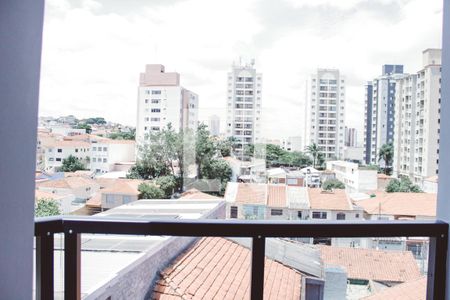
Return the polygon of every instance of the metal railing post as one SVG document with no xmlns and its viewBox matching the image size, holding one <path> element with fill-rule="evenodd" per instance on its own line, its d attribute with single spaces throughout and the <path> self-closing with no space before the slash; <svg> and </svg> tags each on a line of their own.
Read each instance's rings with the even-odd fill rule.
<svg viewBox="0 0 450 300">
<path fill-rule="evenodd" d="M 258 237 L 253 237 L 252 242 L 252 249 L 251 272 L 251 300 L 258 299 L 263 299 L 264 279 L 265 255 L 265 237 L 261 236 L 256 236 Z"/>
<path fill-rule="evenodd" d="M 36 300 L 54 300 L 54 237 L 53 233 L 48 232 L 42 235 L 36 236 L 36 255 L 35 253 L 36 261 Z"/>
<path fill-rule="evenodd" d="M 80 266 L 81 260 L 81 236 L 79 233 L 69 230 L 64 233 L 64 296 L 65 300 L 81 300 L 81 270 Z"/>
<path fill-rule="evenodd" d="M 428 270 L 427 291 L 427 300 L 440 299 L 445 299 L 446 289 L 446 271 L 447 249 L 448 240 L 447 234 L 441 234 L 440 236 L 434 237 L 430 237 L 429 250 Z"/>
</svg>

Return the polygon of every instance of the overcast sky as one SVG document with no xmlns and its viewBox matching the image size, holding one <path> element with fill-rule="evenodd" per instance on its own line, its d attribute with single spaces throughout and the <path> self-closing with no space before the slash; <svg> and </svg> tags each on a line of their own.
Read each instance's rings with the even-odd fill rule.
<svg viewBox="0 0 450 300">
<path fill-rule="evenodd" d="M 224 127 L 226 112 L 227 75 L 234 60 L 255 58 L 257 71 L 263 73 L 263 129 L 267 138 L 278 138 L 303 134 L 305 91 L 305 81 L 316 68 L 338 68 L 347 80 L 346 125 L 358 128 L 358 139 L 362 141 L 364 110 L 364 83 L 380 74 L 382 64 L 404 64 L 406 72 L 416 72 L 421 68 L 422 60 L 421 53 L 425 48 L 441 48 L 442 16 L 442 0 L 391 1 L 387 0 L 307 0 L 212 1 L 208 0 L 127 0 L 78 1 L 46 0 L 41 85 L 40 116 L 57 116 L 71 114 L 81 117 L 103 116 L 109 120 L 135 126 L 138 78 L 147 63 L 159 63 L 166 66 L 166 71 L 178 71 L 181 75 L 182 85 L 199 94 L 200 120 L 207 120 L 211 114 L 220 115 Z"/>
</svg>

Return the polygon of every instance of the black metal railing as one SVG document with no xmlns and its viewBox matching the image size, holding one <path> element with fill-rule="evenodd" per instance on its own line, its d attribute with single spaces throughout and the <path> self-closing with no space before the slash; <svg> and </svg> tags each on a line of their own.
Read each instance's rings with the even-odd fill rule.
<svg viewBox="0 0 450 300">
<path fill-rule="evenodd" d="M 335 222 L 295 221 L 253 221 L 204 219 L 198 220 L 158 221 L 135 220 L 125 219 L 121 220 L 93 217 L 51 217 L 47 218 L 37 218 L 35 222 L 36 250 L 36 299 L 54 299 L 54 275 L 53 271 L 54 257 L 54 233 L 64 233 L 64 291 L 65 299 L 81 299 L 80 277 L 80 267 L 81 245 L 80 235 L 84 233 L 102 234 L 149 235 L 201 237 L 243 237 L 252 238 L 251 287 L 251 299 L 263 299 L 265 244 L 265 238 L 274 237 L 310 237 L 315 238 L 338 237 L 430 237 L 428 268 L 427 299 L 444 299 L 446 287 L 446 267 L 448 224 L 441 221 L 339 221 Z"/>
</svg>

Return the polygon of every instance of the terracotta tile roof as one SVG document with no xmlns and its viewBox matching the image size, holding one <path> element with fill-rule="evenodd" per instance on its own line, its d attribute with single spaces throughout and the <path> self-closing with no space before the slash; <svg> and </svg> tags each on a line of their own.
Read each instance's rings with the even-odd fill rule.
<svg viewBox="0 0 450 300">
<path fill-rule="evenodd" d="M 68 177 L 56 180 L 51 180 L 39 183 L 38 182 L 38 187 L 56 188 L 60 188 L 71 189 L 82 187 L 96 185 L 95 181 L 89 178 L 79 176 L 75 176 L 73 177 Z"/>
<path fill-rule="evenodd" d="M 428 193 L 393 193 L 375 192 L 376 197 L 357 201 L 354 203 L 361 207 L 369 214 L 403 215 L 412 216 L 422 216 L 435 217 L 436 215 L 437 195 Z"/>
<path fill-rule="evenodd" d="M 35 199 L 44 199 L 42 198 L 56 200 L 63 198 L 64 198 L 64 196 L 55 194 L 53 193 L 43 191 L 36 189 L 35 192 Z"/>
<path fill-rule="evenodd" d="M 432 176 L 431 176 L 424 179 L 424 180 L 429 182 L 433 182 L 437 183 L 438 181 L 438 176 L 436 175 Z"/>
<path fill-rule="evenodd" d="M 121 140 L 115 139 L 117 140 L 111 139 L 105 139 L 103 140 L 99 140 L 98 143 L 101 144 L 135 144 L 135 141 L 133 140 Z"/>
<path fill-rule="evenodd" d="M 86 206 L 94 208 L 101 208 L 101 204 L 102 196 L 101 192 L 96 192 L 91 198 L 86 201 Z"/>
<path fill-rule="evenodd" d="M 336 189 L 332 192 L 327 192 L 323 191 L 319 188 L 310 188 L 308 190 L 309 198 L 311 209 L 334 210 L 352 210 L 353 208 L 348 198 L 344 189 Z"/>
<path fill-rule="evenodd" d="M 141 180 L 135 179 L 114 179 L 113 183 L 107 187 L 101 189 L 101 193 L 106 194 L 114 194 L 135 195 L 139 195 L 140 193 L 138 190 L 138 186 L 145 181 Z"/>
<path fill-rule="evenodd" d="M 390 176 L 385 174 L 379 173 L 381 174 L 377 174 L 377 178 L 380 179 L 394 179 Z"/>
<path fill-rule="evenodd" d="M 250 299 L 250 274 L 251 254 L 250 250 L 224 238 L 210 237 L 203 238 L 184 254 L 179 256 L 175 263 L 162 272 L 159 280 L 154 287 L 152 299 Z M 270 259 L 265 259 L 264 299 L 300 299 L 301 291 L 301 274 L 297 271 Z"/>
<path fill-rule="evenodd" d="M 65 148 L 63 147 L 69 148 L 67 147 L 73 148 L 77 147 L 84 148 L 89 148 L 90 146 L 90 144 L 86 142 L 82 141 L 67 140 L 63 140 L 61 141 L 54 141 L 51 147 L 58 147 Z"/>
<path fill-rule="evenodd" d="M 206 200 L 210 199 L 215 200 L 213 199 L 219 200 L 224 198 L 217 197 L 206 193 L 204 193 L 194 188 L 192 188 L 182 193 L 180 199 L 193 199 Z"/>
<path fill-rule="evenodd" d="M 354 248 L 327 246 L 319 246 L 322 254 L 322 259 L 325 265 L 335 265 L 344 267 L 348 273 L 348 278 L 355 279 L 371 280 L 387 282 L 404 282 L 417 279 L 421 276 L 419 269 L 411 252 L 409 251 L 384 251 L 373 249 Z"/>
<path fill-rule="evenodd" d="M 266 184 L 248 183 L 239 183 L 238 188 L 236 195 L 235 202 L 239 203 L 248 204 L 266 204 L 266 200 L 267 186 Z"/>
<path fill-rule="evenodd" d="M 267 205 L 270 207 L 287 207 L 287 194 L 286 190 L 287 186 L 285 185 L 279 185 L 271 184 L 269 185 L 268 186 L 268 192 Z"/>
<path fill-rule="evenodd" d="M 375 294 L 368 297 L 362 299 L 369 300 L 386 300 L 390 299 L 415 300 L 422 300 L 426 299 L 427 279 L 426 277 L 421 277 L 421 278 L 397 285 L 393 287 L 387 288 Z"/>
</svg>

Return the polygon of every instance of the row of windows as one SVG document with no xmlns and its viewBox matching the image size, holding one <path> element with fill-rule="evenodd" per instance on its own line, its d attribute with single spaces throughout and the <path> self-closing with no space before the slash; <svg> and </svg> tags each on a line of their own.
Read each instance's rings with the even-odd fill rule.
<svg viewBox="0 0 450 300">
<path fill-rule="evenodd" d="M 147 90 L 146 89 L 145 94 L 159 95 L 161 94 L 161 90 Z"/>
<path fill-rule="evenodd" d="M 108 148 L 106 147 L 93 147 L 92 149 L 93 151 L 97 151 L 102 152 L 102 151 L 104 152 L 108 151 Z"/>
<path fill-rule="evenodd" d="M 97 162 L 102 163 L 100 162 L 107 163 L 107 159 L 105 158 L 101 159 L 103 158 L 98 158 L 98 159 L 94 157 L 92 160 L 93 162 Z"/>
<path fill-rule="evenodd" d="M 312 212 L 312 218 L 315 219 L 327 219 L 327 212 Z M 230 209 L 230 218 L 238 218 L 238 207 L 236 206 L 231 206 Z M 283 214 L 283 210 L 281 209 L 271 209 L 271 216 L 282 216 Z M 337 213 L 336 218 L 338 220 L 345 220 L 346 218 L 345 213 Z M 298 218 L 302 219 L 302 212 L 298 210 Z M 356 214 L 356 218 L 358 218 L 360 214 Z"/>
</svg>

